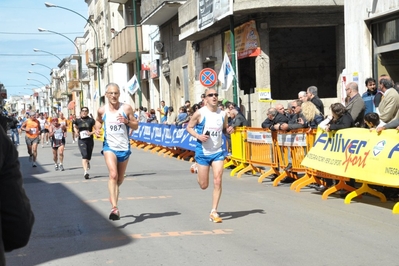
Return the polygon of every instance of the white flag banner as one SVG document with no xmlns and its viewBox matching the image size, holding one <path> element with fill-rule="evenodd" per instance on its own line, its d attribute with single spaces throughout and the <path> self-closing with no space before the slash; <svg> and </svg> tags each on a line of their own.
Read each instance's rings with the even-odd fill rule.
<svg viewBox="0 0 399 266">
<path fill-rule="evenodd" d="M 227 91 L 230 87 L 232 83 L 235 76 L 235 74 L 231 64 L 228 56 L 225 52 L 223 62 L 218 76 L 218 80 L 222 83 L 222 90 Z"/>
<path fill-rule="evenodd" d="M 132 95 L 139 89 L 140 89 L 140 85 L 136 76 L 135 74 L 128 82 L 125 86 L 124 88 Z"/>
</svg>

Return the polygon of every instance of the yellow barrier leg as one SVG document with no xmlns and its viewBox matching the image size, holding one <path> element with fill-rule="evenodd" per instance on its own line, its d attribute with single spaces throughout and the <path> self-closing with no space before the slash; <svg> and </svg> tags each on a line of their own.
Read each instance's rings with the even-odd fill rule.
<svg viewBox="0 0 399 266">
<path fill-rule="evenodd" d="M 399 202 L 395 204 L 392 210 L 392 213 L 395 214 L 399 214 Z"/>
<path fill-rule="evenodd" d="M 355 188 L 348 185 L 346 183 L 343 179 L 340 179 L 338 183 L 334 186 L 326 190 L 322 195 L 322 199 L 327 199 L 329 195 L 336 192 L 337 191 L 342 189 L 348 191 L 352 191 L 356 190 Z"/>
<path fill-rule="evenodd" d="M 313 178 L 306 173 L 302 178 L 296 180 L 291 184 L 290 189 L 292 190 L 296 190 L 294 191 L 299 192 L 301 188 L 306 186 L 310 184 L 315 182 Z"/>
<path fill-rule="evenodd" d="M 279 175 L 281 173 L 276 172 L 272 167 L 270 170 L 262 174 L 261 175 L 258 179 L 258 183 L 262 183 L 265 178 L 273 174 L 275 174 Z"/>
<path fill-rule="evenodd" d="M 146 148 L 145 146 L 143 150 L 146 151 L 150 150 L 151 148 L 156 147 L 154 145 L 150 144 L 146 146 Z"/>
<path fill-rule="evenodd" d="M 230 161 L 224 164 L 224 168 L 227 168 L 233 165 L 237 165 L 235 161 L 234 160 L 230 160 Z"/>
<path fill-rule="evenodd" d="M 151 153 L 155 153 L 161 149 L 163 148 L 159 146 L 156 147 L 151 150 Z"/>
<path fill-rule="evenodd" d="M 349 193 L 345 198 L 344 203 L 349 205 L 352 199 L 365 193 L 367 193 L 377 197 L 380 198 L 381 202 L 386 202 L 387 200 L 384 194 L 373 189 L 369 187 L 367 183 L 362 183 L 362 186 L 358 189 Z"/>
<path fill-rule="evenodd" d="M 245 163 L 244 165 L 241 161 L 240 164 L 235 168 L 231 171 L 230 176 L 234 176 L 235 174 L 236 173 L 245 167 Z"/>
<path fill-rule="evenodd" d="M 254 166 L 251 164 L 249 165 L 243 169 L 238 172 L 237 177 L 237 178 L 241 178 L 242 174 L 243 174 L 249 171 L 254 171 Z"/>
<path fill-rule="evenodd" d="M 279 182 L 285 178 L 286 176 L 287 178 L 287 172 L 285 171 L 279 175 L 273 182 L 273 186 L 278 186 Z"/>
</svg>

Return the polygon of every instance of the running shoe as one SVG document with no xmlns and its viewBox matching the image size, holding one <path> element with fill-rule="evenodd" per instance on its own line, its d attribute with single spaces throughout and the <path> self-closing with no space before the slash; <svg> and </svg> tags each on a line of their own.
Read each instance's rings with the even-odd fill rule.
<svg viewBox="0 0 399 266">
<path fill-rule="evenodd" d="M 90 170 L 90 161 L 88 161 L 87 166 L 87 170 Z"/>
<path fill-rule="evenodd" d="M 222 221 L 222 219 L 221 219 L 216 211 L 212 211 L 210 214 L 210 221 L 216 223 L 221 223 Z"/>
<path fill-rule="evenodd" d="M 32 165 L 32 167 L 37 167 L 36 162 L 33 162 Z"/>
<path fill-rule="evenodd" d="M 47 140 L 46 145 L 49 145 L 49 142 Z"/>
<path fill-rule="evenodd" d="M 59 169 L 60 171 L 64 171 L 63 165 L 61 164 L 59 164 Z"/>
<path fill-rule="evenodd" d="M 114 221 L 116 220 L 120 220 L 120 213 L 117 207 L 114 207 L 114 209 L 113 207 L 109 216 L 109 219 Z"/>
<path fill-rule="evenodd" d="M 55 167 L 55 171 L 58 171 L 59 169 L 58 164 L 54 164 L 56 165 L 53 167 Z"/>
<path fill-rule="evenodd" d="M 198 172 L 197 165 L 196 163 L 195 163 L 191 165 L 190 169 L 191 173 L 196 174 Z"/>
<path fill-rule="evenodd" d="M 86 179 L 90 179 L 89 173 L 87 172 L 85 172 L 84 177 Z"/>
</svg>

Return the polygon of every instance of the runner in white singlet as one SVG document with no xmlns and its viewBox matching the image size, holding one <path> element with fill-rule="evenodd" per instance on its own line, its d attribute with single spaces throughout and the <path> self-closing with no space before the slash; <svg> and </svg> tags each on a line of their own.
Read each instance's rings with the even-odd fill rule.
<svg viewBox="0 0 399 266">
<path fill-rule="evenodd" d="M 218 214 L 217 209 L 221 195 L 222 189 L 222 179 L 224 159 L 224 151 L 222 147 L 222 136 L 224 131 L 231 134 L 232 130 L 228 127 L 226 114 L 218 108 L 218 94 L 215 89 L 210 88 L 205 93 L 205 105 L 194 113 L 187 126 L 187 130 L 193 137 L 197 138 L 197 144 L 195 154 L 195 158 L 197 165 L 198 179 L 197 179 L 201 189 L 206 189 L 209 185 L 209 176 L 210 166 L 212 166 L 214 181 L 213 198 L 212 207 L 209 218 L 212 222 L 219 223 L 223 221 Z"/>
<path fill-rule="evenodd" d="M 130 145 L 128 133 L 129 129 L 136 130 L 138 127 L 138 121 L 135 119 L 132 107 L 128 104 L 119 102 L 120 92 L 119 86 L 114 83 L 109 83 L 106 88 L 106 96 L 108 100 L 108 103 L 98 109 L 95 128 L 95 134 L 100 138 L 100 130 L 103 123 L 104 133 L 103 153 L 106 164 L 109 170 L 109 178 L 108 187 L 110 195 L 110 200 L 112 207 L 109 217 L 110 220 L 120 220 L 120 213 L 118 207 L 119 188 L 123 181 L 130 154 Z"/>
</svg>

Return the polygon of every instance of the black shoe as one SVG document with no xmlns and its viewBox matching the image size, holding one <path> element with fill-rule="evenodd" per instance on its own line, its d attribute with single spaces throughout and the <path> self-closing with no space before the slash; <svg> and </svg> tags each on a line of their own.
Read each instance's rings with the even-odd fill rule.
<svg viewBox="0 0 399 266">
<path fill-rule="evenodd" d="M 295 179 L 287 176 L 288 177 L 286 177 L 279 182 L 283 183 L 292 183 L 296 180 Z"/>
<path fill-rule="evenodd" d="M 290 162 L 285 169 L 284 167 L 284 171 L 290 171 L 292 169 L 292 165 Z"/>
<path fill-rule="evenodd" d="M 279 176 L 276 174 L 272 174 L 267 177 L 268 178 L 272 179 L 270 180 L 273 181 Z"/>
<path fill-rule="evenodd" d="M 338 192 L 340 193 L 339 194 L 341 198 L 345 198 L 350 192 L 351 191 L 342 190 Z"/>
</svg>

